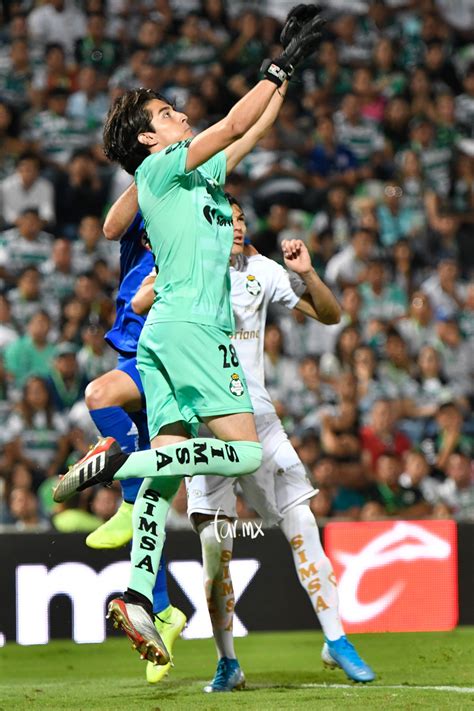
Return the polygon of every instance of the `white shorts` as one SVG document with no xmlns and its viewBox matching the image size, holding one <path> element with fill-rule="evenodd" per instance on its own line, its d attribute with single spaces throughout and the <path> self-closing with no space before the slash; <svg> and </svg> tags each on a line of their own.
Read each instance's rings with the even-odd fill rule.
<svg viewBox="0 0 474 711">
<path fill-rule="evenodd" d="M 188 516 L 197 513 L 214 515 L 218 512 L 222 515 L 231 518 L 236 518 L 236 504 L 235 487 L 238 483 L 242 490 L 247 504 L 255 510 L 268 526 L 277 524 L 288 510 L 318 493 L 309 480 L 304 467 L 288 438 L 277 415 L 273 413 L 256 417 L 256 428 L 263 451 L 263 464 L 255 473 L 237 478 L 230 477 L 198 475 L 186 478 L 188 502 Z"/>
</svg>

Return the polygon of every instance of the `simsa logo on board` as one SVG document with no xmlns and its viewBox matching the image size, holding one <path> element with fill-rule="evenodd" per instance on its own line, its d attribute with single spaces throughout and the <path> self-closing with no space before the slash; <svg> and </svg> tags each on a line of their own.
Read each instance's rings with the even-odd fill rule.
<svg viewBox="0 0 474 711">
<path fill-rule="evenodd" d="M 329 523 L 325 529 L 325 549 L 333 564 L 339 586 L 340 612 L 346 630 L 351 633 L 364 632 L 438 631 L 449 630 L 456 626 L 458 617 L 457 530 L 454 521 L 435 520 L 431 521 L 407 521 L 346 523 Z"/>
</svg>

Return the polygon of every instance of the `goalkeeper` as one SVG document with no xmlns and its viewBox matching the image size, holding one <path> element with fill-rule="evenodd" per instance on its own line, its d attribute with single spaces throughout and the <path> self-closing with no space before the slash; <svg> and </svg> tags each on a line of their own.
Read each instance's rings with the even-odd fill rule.
<svg viewBox="0 0 474 711">
<path fill-rule="evenodd" d="M 123 597 L 112 601 L 108 610 L 116 625 L 121 626 L 143 657 L 157 664 L 167 664 L 170 657 L 154 625 L 152 615 L 152 591 L 163 545 L 165 522 L 170 503 L 184 475 L 211 474 L 238 476 L 253 472 L 260 466 L 262 454 L 256 431 L 245 378 L 229 336 L 234 330 L 230 293 L 228 262 L 233 241 L 232 212 L 222 187 L 225 177 L 256 144 L 245 136 L 293 73 L 296 66 L 316 50 L 323 21 L 313 7 L 305 19 L 290 17 L 282 35 L 287 48 L 275 60 L 267 60 L 262 68 L 264 78 L 233 107 L 225 118 L 194 137 L 186 116 L 173 108 L 161 95 L 142 89 L 127 92 L 111 107 L 104 130 L 105 154 L 135 176 L 140 207 L 159 273 L 155 286 L 156 298 L 139 341 L 138 365 L 147 401 L 151 450 L 125 455 L 113 438 L 103 439 L 63 477 L 55 492 L 55 501 L 62 501 L 91 485 L 145 475 L 134 508 L 130 584 Z M 205 422 L 221 444 L 212 439 L 192 439 L 200 422 Z"/>
</svg>

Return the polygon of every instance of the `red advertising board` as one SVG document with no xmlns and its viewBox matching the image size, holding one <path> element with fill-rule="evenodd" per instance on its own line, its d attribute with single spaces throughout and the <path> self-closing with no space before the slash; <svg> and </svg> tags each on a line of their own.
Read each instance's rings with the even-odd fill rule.
<svg viewBox="0 0 474 711">
<path fill-rule="evenodd" d="M 372 632 L 435 631 L 450 630 L 456 626 L 458 618 L 457 537 L 455 522 L 448 520 L 427 521 L 389 521 L 346 523 L 329 523 L 325 528 L 325 549 L 333 564 L 339 587 L 341 616 L 347 633 Z"/>
</svg>

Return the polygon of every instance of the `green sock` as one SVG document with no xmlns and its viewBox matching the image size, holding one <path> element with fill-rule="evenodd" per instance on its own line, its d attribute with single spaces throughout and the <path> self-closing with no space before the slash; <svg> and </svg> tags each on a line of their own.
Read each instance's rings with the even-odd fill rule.
<svg viewBox="0 0 474 711">
<path fill-rule="evenodd" d="M 233 477 L 252 473 L 261 465 L 262 457 L 262 448 L 259 442 L 237 441 L 225 442 L 221 440 L 209 438 L 195 438 L 180 443 L 132 453 L 128 456 L 125 462 L 116 472 L 114 478 L 119 480 L 134 477 L 165 478 L 212 474 Z"/>
<path fill-rule="evenodd" d="M 151 601 L 153 600 L 153 589 L 165 539 L 165 524 L 169 508 L 173 498 L 182 480 L 176 477 L 172 479 L 146 478 L 141 486 L 133 508 L 133 538 L 131 554 L 131 571 L 129 589 L 139 592 Z"/>
</svg>

